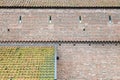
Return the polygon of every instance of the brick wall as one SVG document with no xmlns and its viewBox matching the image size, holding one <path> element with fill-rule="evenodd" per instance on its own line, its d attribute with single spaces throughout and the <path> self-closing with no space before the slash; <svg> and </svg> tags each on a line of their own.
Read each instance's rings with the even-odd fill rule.
<svg viewBox="0 0 120 80">
<path fill-rule="evenodd" d="M 58 63 L 58 80 L 120 80 L 120 53 L 120 45 L 115 46 L 114 44 L 105 44 L 104 46 L 101 44 L 91 44 L 91 46 L 90 46 L 87 44 L 76 44 L 76 46 L 74 46 L 71 44 L 62 44 L 62 45 L 58 47 L 58 54 L 59 58 Z"/>
<path fill-rule="evenodd" d="M 111 10 L 100 9 L 93 10 L 95 9 L 89 10 L 85 9 L 75 10 L 69 9 L 71 10 L 65 9 L 66 10 L 58 9 L 60 10 L 52 9 L 51 10 L 45 9 L 27 9 L 29 10 L 23 9 L 9 9 L 11 10 L 5 9 L 1 9 L 0 12 L 0 40 L 42 40 L 40 41 L 46 40 L 78 40 L 85 40 L 90 41 L 95 40 L 99 41 L 102 40 L 106 40 L 104 41 L 111 40 L 109 41 L 115 40 L 119 41 L 120 39 L 120 25 L 119 27 L 120 21 L 120 10 Z M 58 47 L 58 55 L 60 58 L 60 60 L 58 60 L 58 80 L 119 80 L 120 78 L 120 53 L 119 55 L 120 50 L 120 48 L 119 50 L 120 45 L 116 46 L 113 44 L 107 44 L 103 46 L 100 44 L 95 44 L 90 46 L 87 44 L 76 44 L 78 45 L 74 46 L 71 44 L 62 44 L 62 45 Z M 109 15 L 110 15 L 112 19 L 111 23 L 109 23 Z M 50 24 L 49 20 L 49 15 L 52 19 Z M 79 21 L 79 16 L 81 16 L 81 24 Z M 21 15 L 21 23 L 19 22 L 19 18 Z"/>
<path fill-rule="evenodd" d="M 94 9 L 90 10 L 84 9 L 61 9 L 21 9 L 1 9 L 0 12 L 0 40 L 80 40 L 78 41 L 83 40 L 106 40 L 120 40 L 120 25 L 119 27 L 120 21 L 120 10 L 113 9 L 104 10 L 106 9 Z M 110 15 L 112 19 L 111 23 L 109 23 L 109 15 Z M 52 19 L 50 24 L 49 20 L 49 15 Z M 79 16 L 81 16 L 81 24 L 79 21 Z M 19 22 L 19 18 L 21 15 L 21 23 Z M 9 32 L 8 30 L 9 28 Z"/>
</svg>

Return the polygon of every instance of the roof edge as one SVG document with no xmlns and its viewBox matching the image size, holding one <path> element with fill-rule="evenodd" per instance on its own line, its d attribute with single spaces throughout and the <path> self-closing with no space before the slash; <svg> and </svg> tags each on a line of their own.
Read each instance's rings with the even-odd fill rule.
<svg viewBox="0 0 120 80">
<path fill-rule="evenodd" d="M 32 6 L 34 7 L 30 6 L 0 6 L 0 9 L 120 9 L 120 6 L 95 6 L 91 7 L 93 6 L 80 7 L 76 7 L 62 6 L 49 6 L 51 7 L 47 6 Z"/>
</svg>

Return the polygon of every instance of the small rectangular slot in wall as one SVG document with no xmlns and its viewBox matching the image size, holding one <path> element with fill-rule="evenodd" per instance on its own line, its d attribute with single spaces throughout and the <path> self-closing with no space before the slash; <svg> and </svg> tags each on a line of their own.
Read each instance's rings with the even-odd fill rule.
<svg viewBox="0 0 120 80">
<path fill-rule="evenodd" d="M 10 30 L 11 29 L 7 29 L 9 33 Z"/>
<path fill-rule="evenodd" d="M 79 16 L 79 21 L 81 24 L 81 16 Z"/>
<path fill-rule="evenodd" d="M 113 22 L 112 21 L 112 19 L 110 15 L 109 16 L 109 23 Z"/>
<path fill-rule="evenodd" d="M 19 16 L 19 23 L 23 22 L 22 21 L 22 16 Z"/>
<path fill-rule="evenodd" d="M 49 16 L 49 23 L 51 23 L 52 18 L 53 17 Z"/>
</svg>

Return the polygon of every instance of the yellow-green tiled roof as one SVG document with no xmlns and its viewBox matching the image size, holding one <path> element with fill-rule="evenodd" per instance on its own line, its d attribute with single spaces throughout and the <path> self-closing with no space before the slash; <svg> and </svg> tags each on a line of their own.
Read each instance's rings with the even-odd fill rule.
<svg viewBox="0 0 120 80">
<path fill-rule="evenodd" d="M 47 7 L 56 6 L 61 7 L 59 6 L 64 7 L 64 6 L 71 7 L 90 7 L 88 6 L 92 7 L 99 6 L 97 7 L 106 6 L 104 7 L 113 6 L 120 6 L 120 0 L 0 0 L 0 6 L 24 6 L 24 7 L 28 6 L 33 7 Z"/>
<path fill-rule="evenodd" d="M 54 48 L 52 47 L 0 47 L 0 79 L 3 80 L 54 80 Z"/>
</svg>

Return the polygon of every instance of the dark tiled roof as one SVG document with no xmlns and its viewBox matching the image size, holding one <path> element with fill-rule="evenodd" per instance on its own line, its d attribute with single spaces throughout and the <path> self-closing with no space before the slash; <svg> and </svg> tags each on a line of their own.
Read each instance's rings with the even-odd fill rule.
<svg viewBox="0 0 120 80">
<path fill-rule="evenodd" d="M 120 0 L 0 0 L 0 6 L 3 7 L 7 7 L 5 6 L 10 7 L 15 7 L 13 6 L 22 7 L 20 6 L 25 7 L 115 7 L 120 6 Z"/>
</svg>

